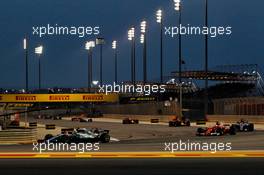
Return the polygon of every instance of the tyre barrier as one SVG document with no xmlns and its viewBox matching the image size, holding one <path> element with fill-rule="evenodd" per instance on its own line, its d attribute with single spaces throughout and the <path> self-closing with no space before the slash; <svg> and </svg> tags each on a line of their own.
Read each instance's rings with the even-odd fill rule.
<svg viewBox="0 0 264 175">
<path fill-rule="evenodd" d="M 24 128 L 20 129 L 12 129 L 4 130 L 0 131 L 0 144 L 29 144 L 35 142 L 36 142 L 37 138 L 37 131 L 36 129 L 28 128 Z"/>
<path fill-rule="evenodd" d="M 30 128 L 37 128 L 37 122 L 30 122 L 29 125 Z"/>
<path fill-rule="evenodd" d="M 46 130 L 55 130 L 56 129 L 56 125 L 54 124 L 46 124 L 45 126 Z"/>
<path fill-rule="evenodd" d="M 159 123 L 159 119 L 151 119 L 150 122 L 153 123 Z"/>
<path fill-rule="evenodd" d="M 206 120 L 197 120 L 196 123 L 196 125 L 206 125 Z"/>
</svg>

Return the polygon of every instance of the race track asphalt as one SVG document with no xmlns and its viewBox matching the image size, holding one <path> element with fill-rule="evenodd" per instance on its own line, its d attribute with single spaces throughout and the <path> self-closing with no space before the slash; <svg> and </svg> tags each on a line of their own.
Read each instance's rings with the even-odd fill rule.
<svg viewBox="0 0 264 175">
<path fill-rule="evenodd" d="M 110 130 L 111 137 L 113 137 L 121 141 L 100 145 L 100 151 L 105 152 L 128 152 L 142 151 L 140 152 L 149 151 L 164 151 L 165 147 L 165 143 L 177 143 L 180 141 L 186 142 L 215 143 L 223 142 L 224 143 L 232 143 L 232 150 L 264 150 L 264 131 L 262 130 L 251 132 L 236 133 L 238 134 L 233 136 L 229 135 L 223 136 L 201 137 L 195 136 L 196 131 L 198 127 L 180 127 L 176 128 L 163 125 L 149 125 L 145 124 L 133 125 L 124 125 L 120 123 L 101 122 L 83 123 L 69 121 L 63 120 L 38 120 L 38 123 L 43 124 L 56 124 L 56 126 L 70 128 L 78 128 L 76 127 L 85 128 L 99 128 L 106 129 Z M 28 152 L 32 151 L 32 145 L 0 145 L 0 152 Z"/>
<path fill-rule="evenodd" d="M 120 175 L 118 174 L 127 175 L 147 175 L 151 174 L 158 175 L 164 174 L 165 175 L 190 175 L 188 174 L 197 175 L 209 174 L 216 175 L 264 175 L 264 167 L 263 165 L 264 159 L 250 158 L 231 158 L 227 159 L 221 158 L 197 159 L 187 158 L 185 159 L 48 159 L 50 160 L 42 159 L 0 159 L 0 170 L 1 174 L 11 174 L 44 175 L 50 174 L 65 175 L 75 175 L 79 174 L 84 175 L 98 175 L 102 174 L 107 175 Z"/>
</svg>

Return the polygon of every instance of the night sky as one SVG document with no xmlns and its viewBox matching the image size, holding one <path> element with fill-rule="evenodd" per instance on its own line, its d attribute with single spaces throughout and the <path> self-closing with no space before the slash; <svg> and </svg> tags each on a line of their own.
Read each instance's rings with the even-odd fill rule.
<svg viewBox="0 0 264 175">
<path fill-rule="evenodd" d="M 127 30 L 131 25 L 135 25 L 139 37 L 139 26 L 142 19 L 146 19 L 148 23 L 148 69 L 149 79 L 157 79 L 159 75 L 159 27 L 155 19 L 156 10 L 160 8 L 164 9 L 164 26 L 178 26 L 178 16 L 173 7 L 173 0 L 58 0 L 2 0 L 0 6 L 0 87 L 5 88 L 23 88 L 25 84 L 25 60 L 22 42 L 25 35 L 29 36 L 30 42 L 29 72 L 30 88 L 37 87 L 38 78 L 38 61 L 33 49 L 41 43 L 44 47 L 44 53 L 42 57 L 43 87 L 87 87 L 87 52 L 84 48 L 85 41 L 95 39 L 95 36 L 80 38 L 76 36 L 46 36 L 42 38 L 32 35 L 32 26 L 53 25 L 57 24 L 63 26 L 100 26 L 101 36 L 105 38 L 107 43 L 104 48 L 104 79 L 106 84 L 114 81 L 114 58 L 111 43 L 114 39 L 118 41 L 119 58 L 119 80 L 130 80 L 130 45 L 127 39 Z M 264 0 L 209 0 L 209 26 L 232 26 L 232 36 L 222 36 L 209 40 L 209 63 L 210 67 L 223 64 L 258 64 L 264 69 L 264 19 Z M 183 57 L 186 62 L 185 68 L 198 70 L 204 67 L 204 36 L 183 36 Z M 204 0 L 183 0 L 182 21 L 183 25 L 190 24 L 200 26 L 204 24 Z M 164 64 L 165 74 L 168 75 L 178 67 L 178 39 L 165 37 L 164 42 Z M 142 46 L 137 38 L 137 81 L 142 79 Z M 99 48 L 94 49 L 94 81 L 99 79 Z"/>
</svg>

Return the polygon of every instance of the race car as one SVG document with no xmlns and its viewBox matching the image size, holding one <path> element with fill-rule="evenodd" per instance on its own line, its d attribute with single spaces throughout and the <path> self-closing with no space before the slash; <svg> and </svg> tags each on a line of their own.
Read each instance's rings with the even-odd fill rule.
<svg viewBox="0 0 264 175">
<path fill-rule="evenodd" d="M 126 118 L 124 119 L 123 119 L 122 123 L 125 124 L 139 124 L 139 120 L 136 119 Z"/>
<path fill-rule="evenodd" d="M 176 117 L 177 118 L 173 118 L 170 122 L 169 120 L 169 127 L 175 127 L 186 126 L 190 126 L 191 125 L 190 120 L 183 117 L 181 118 L 183 119 L 180 119 Z"/>
<path fill-rule="evenodd" d="M 82 123 L 89 122 L 93 122 L 93 120 L 88 118 L 79 117 L 75 117 L 71 119 L 72 121 L 77 122 L 84 122 Z"/>
<path fill-rule="evenodd" d="M 232 125 L 221 125 L 218 121 L 215 126 L 206 128 L 198 128 L 196 134 L 198 136 L 220 136 L 230 134 L 230 135 L 234 135 L 236 134 L 236 130 L 234 126 Z"/>
<path fill-rule="evenodd" d="M 75 129 L 73 133 L 71 134 L 61 134 L 54 136 L 50 134 L 47 134 L 44 139 L 45 140 L 39 140 L 38 142 L 60 143 L 65 143 L 69 144 L 74 143 L 78 144 L 79 143 L 95 143 L 97 142 L 106 143 L 110 142 L 110 139 L 109 130 L 105 130 L 95 129 L 90 130 L 83 128 L 81 129 Z"/>
<path fill-rule="evenodd" d="M 234 124 L 232 124 L 236 129 L 236 131 L 243 132 L 253 132 L 254 130 L 254 125 L 253 123 L 249 123 L 249 122 L 242 119 L 240 119 L 242 120 Z"/>
</svg>

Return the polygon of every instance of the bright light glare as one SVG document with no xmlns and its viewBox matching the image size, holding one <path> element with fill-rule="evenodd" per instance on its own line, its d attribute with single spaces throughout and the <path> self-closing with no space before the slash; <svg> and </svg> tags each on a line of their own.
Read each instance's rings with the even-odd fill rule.
<svg viewBox="0 0 264 175">
<path fill-rule="evenodd" d="M 95 47 L 95 42 L 93 41 L 88 41 L 87 43 L 86 41 L 85 48 L 86 50 L 90 50 L 90 49 Z"/>
<path fill-rule="evenodd" d="M 92 81 L 92 83 L 94 86 L 98 85 L 99 81 L 94 81 L 96 80 Z"/>
<path fill-rule="evenodd" d="M 141 34 L 140 39 L 140 43 L 142 43 L 143 45 L 145 37 L 144 34 Z"/>
<path fill-rule="evenodd" d="M 174 8 L 176 11 L 180 11 L 181 4 L 181 0 L 174 0 L 174 2 L 175 8 Z"/>
<path fill-rule="evenodd" d="M 158 10 L 156 14 L 157 19 L 157 23 L 161 23 L 162 21 L 162 10 Z"/>
<path fill-rule="evenodd" d="M 117 47 L 117 41 L 114 40 L 112 43 L 112 49 L 116 49 Z"/>
<path fill-rule="evenodd" d="M 128 40 L 132 41 L 131 40 L 135 37 L 135 28 L 131 28 L 128 32 Z"/>
<path fill-rule="evenodd" d="M 43 46 L 38 46 L 40 47 L 35 48 L 35 53 L 41 55 L 43 52 Z"/>
<path fill-rule="evenodd" d="M 141 24 L 141 33 L 146 33 L 146 21 L 142 21 Z"/>
<path fill-rule="evenodd" d="M 25 51 L 27 48 L 27 40 L 25 38 L 23 41 L 23 47 Z"/>
</svg>

